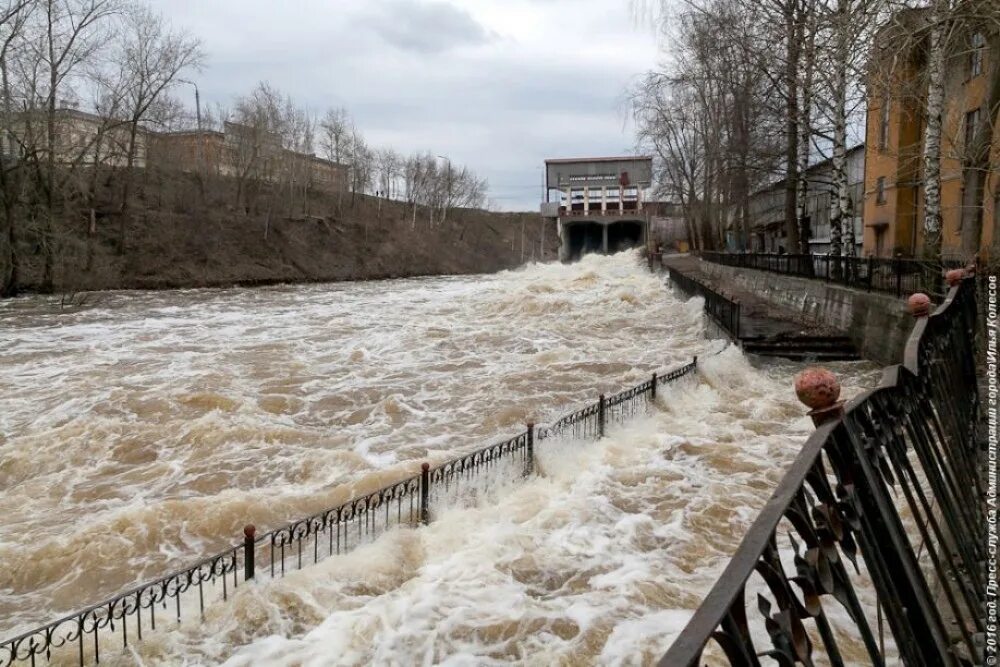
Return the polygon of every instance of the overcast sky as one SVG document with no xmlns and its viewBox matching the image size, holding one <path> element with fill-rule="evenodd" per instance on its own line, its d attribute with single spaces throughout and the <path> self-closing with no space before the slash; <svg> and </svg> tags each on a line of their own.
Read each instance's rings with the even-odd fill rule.
<svg viewBox="0 0 1000 667">
<path fill-rule="evenodd" d="M 249 92 L 258 81 L 265 79 L 317 114 L 334 105 L 347 108 L 371 146 L 390 146 L 404 153 L 428 150 L 467 165 L 490 180 L 491 195 L 502 209 L 536 209 L 541 191 L 541 165 L 544 158 L 618 154 L 632 151 L 634 137 L 623 106 L 623 94 L 634 78 L 657 64 L 655 31 L 634 18 L 629 0 L 296 0 L 151 0 L 173 24 L 185 27 L 203 40 L 207 57 L 205 71 L 193 76 L 206 102 L 229 104 L 235 96 Z"/>
</svg>

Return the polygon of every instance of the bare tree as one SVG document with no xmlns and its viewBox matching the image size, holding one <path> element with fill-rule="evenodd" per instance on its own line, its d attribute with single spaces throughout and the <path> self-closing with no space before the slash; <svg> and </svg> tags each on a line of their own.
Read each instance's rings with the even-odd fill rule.
<svg viewBox="0 0 1000 667">
<path fill-rule="evenodd" d="M 867 91 L 865 84 L 865 62 L 869 54 L 866 50 L 855 48 L 856 44 L 869 43 L 874 37 L 874 31 L 885 7 L 885 0 L 824 0 L 819 6 L 819 17 L 822 40 L 818 54 L 818 75 L 817 113 L 833 127 L 830 139 L 832 158 L 832 195 L 830 201 L 830 255 L 855 255 L 854 213 L 850 199 L 846 157 L 848 146 L 848 122 L 864 104 Z M 834 264 L 834 271 L 839 272 L 841 264 Z"/>
<path fill-rule="evenodd" d="M 774 91 L 781 79 L 778 70 L 779 63 L 762 44 L 774 42 L 773 28 L 760 22 L 755 12 L 748 11 L 742 0 L 705 0 L 686 4 L 686 10 L 674 19 L 675 37 L 671 42 L 670 69 L 649 74 L 633 92 L 633 111 L 639 125 L 639 139 L 656 154 L 661 193 L 682 204 L 694 247 L 713 248 L 726 243 L 727 228 L 733 233 L 730 242 L 743 248 L 751 247 L 750 194 L 774 176 L 779 157 L 779 140 L 788 138 L 779 125 L 781 117 L 774 105 Z"/>
<path fill-rule="evenodd" d="M 225 158 L 233 167 L 236 184 L 235 202 L 237 208 L 249 211 L 262 184 L 275 180 L 281 149 L 281 136 L 283 129 L 282 109 L 284 102 L 282 95 L 266 82 L 262 82 L 248 95 L 237 100 L 230 120 L 225 122 Z"/>
<path fill-rule="evenodd" d="M 86 63 L 95 57 L 108 43 L 109 19 L 121 10 L 120 0 L 39 0 L 39 10 L 32 15 L 37 18 L 29 43 L 35 50 L 32 55 L 34 62 L 23 70 L 29 78 L 28 106 L 33 109 L 35 100 L 41 101 L 45 132 L 41 151 L 32 151 L 37 185 L 40 191 L 44 209 L 39 237 L 44 257 L 43 275 L 40 288 L 44 292 L 51 292 L 54 286 L 55 232 L 57 209 L 62 206 L 60 177 L 57 171 L 57 161 L 77 164 L 75 159 L 63 159 L 60 155 L 61 147 L 58 143 L 58 106 L 63 92 Z"/>
<path fill-rule="evenodd" d="M 128 125 L 128 140 L 126 154 L 126 170 L 122 187 L 121 210 L 127 209 L 137 152 L 138 139 L 143 122 L 147 120 L 154 105 L 163 102 L 166 94 L 185 70 L 199 68 L 204 60 L 200 42 L 183 31 L 172 29 L 163 17 L 141 4 L 128 5 L 123 15 L 121 40 L 114 56 L 114 64 L 124 84 L 126 121 Z"/>
<path fill-rule="evenodd" d="M 927 59 L 927 89 L 926 116 L 927 122 L 924 134 L 923 160 L 924 164 L 924 227 L 925 235 L 924 246 L 925 254 L 935 258 L 941 255 L 941 155 L 942 121 L 945 98 L 945 64 L 949 15 L 951 7 L 951 0 L 932 0 L 931 7 L 929 45 Z"/>
<path fill-rule="evenodd" d="M 327 110 L 319 125 L 320 146 L 326 158 L 334 163 L 345 164 L 346 152 L 353 131 L 353 127 L 349 116 L 346 110 L 342 108 L 332 108 Z M 337 203 L 338 211 L 342 205 L 342 189 L 338 188 Z"/>
<path fill-rule="evenodd" d="M 11 75 L 13 49 L 22 40 L 32 12 L 36 7 L 34 0 L 7 0 L 0 8 L 0 88 L 2 99 L 0 122 L 0 196 L 2 200 L 2 219 L 0 223 L 0 297 L 10 297 L 18 292 L 19 275 L 17 245 L 18 206 L 22 196 L 24 171 L 21 166 L 24 155 L 22 137 L 23 133 L 18 131 L 21 124 L 16 114 L 16 104 L 22 93 L 16 87 Z"/>
<path fill-rule="evenodd" d="M 337 163 L 343 163 L 354 129 L 353 125 L 346 110 L 342 108 L 332 108 L 328 109 L 319 125 L 321 138 L 320 145 L 327 159 Z"/>
<path fill-rule="evenodd" d="M 352 207 L 356 204 L 357 195 L 366 194 L 370 191 L 373 179 L 373 166 L 374 160 L 373 153 L 359 132 L 355 129 L 350 136 L 347 155 L 347 161 L 349 168 L 352 199 L 351 203 Z"/>
</svg>

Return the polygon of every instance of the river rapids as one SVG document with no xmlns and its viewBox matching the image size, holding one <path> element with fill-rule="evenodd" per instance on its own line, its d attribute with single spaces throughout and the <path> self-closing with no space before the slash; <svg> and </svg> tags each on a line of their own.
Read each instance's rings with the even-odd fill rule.
<svg viewBox="0 0 1000 667">
<path fill-rule="evenodd" d="M 680 298 L 632 252 L 606 257 L 592 255 L 573 265 L 539 264 L 493 275 L 260 288 L 99 294 L 83 308 L 67 309 L 38 296 L 0 303 L 0 640 L 236 544 L 247 522 L 265 531 L 411 474 L 423 460 L 436 464 L 555 416 L 700 356 L 699 374 L 661 388 L 655 411 L 610 430 L 605 440 L 537 447 L 539 476 L 499 491 L 477 506 L 439 510 L 429 527 L 395 530 L 349 554 L 331 557 L 281 580 L 243 587 L 228 602 L 209 605 L 205 619 L 156 633 L 137 646 L 100 656 L 113 664 L 340 665 L 648 664 L 661 656 L 703 598 L 812 428 L 791 387 L 799 363 L 752 361 L 707 333 L 700 300 Z M 828 364 L 841 378 L 847 398 L 877 383 L 879 372 L 869 364 Z"/>
</svg>

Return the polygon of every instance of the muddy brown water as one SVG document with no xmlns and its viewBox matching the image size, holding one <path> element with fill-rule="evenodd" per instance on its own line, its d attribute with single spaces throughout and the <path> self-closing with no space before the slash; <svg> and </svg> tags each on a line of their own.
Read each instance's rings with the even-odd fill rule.
<svg viewBox="0 0 1000 667">
<path fill-rule="evenodd" d="M 157 634 L 129 653 L 108 657 L 123 664 L 537 664 L 644 664 L 657 658 L 688 619 L 812 427 L 791 388 L 798 363 L 751 363 L 738 352 L 706 338 L 699 302 L 675 297 L 631 252 L 609 257 L 589 256 L 575 265 L 541 264 L 494 275 L 246 289 L 100 294 L 95 305 L 72 313 L 38 297 L 0 303 L 0 636 L 5 638 L 235 543 L 247 521 L 265 530 L 387 483 L 425 461 L 442 461 L 519 430 L 526 420 L 545 420 L 701 355 L 701 374 L 661 391 L 655 412 L 617 428 L 601 443 L 559 443 L 537 451 L 542 475 L 475 507 L 445 509 L 427 529 L 396 531 L 351 554 L 329 559 L 283 580 L 241 590 L 230 603 L 211 605 L 204 622 Z M 877 382 L 879 372 L 868 364 L 834 364 L 848 396 Z"/>
</svg>

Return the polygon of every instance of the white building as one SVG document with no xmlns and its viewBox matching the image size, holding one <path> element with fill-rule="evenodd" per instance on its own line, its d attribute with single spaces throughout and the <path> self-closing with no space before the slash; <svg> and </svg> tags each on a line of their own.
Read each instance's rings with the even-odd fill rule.
<svg viewBox="0 0 1000 667">
<path fill-rule="evenodd" d="M 560 257 L 563 261 L 572 261 L 589 252 L 611 253 L 645 244 L 647 235 L 648 217 L 644 207 L 652 175 L 652 158 L 647 156 L 552 159 L 546 160 L 546 200 L 542 205 L 542 216 L 557 220 L 561 242 Z"/>
</svg>

